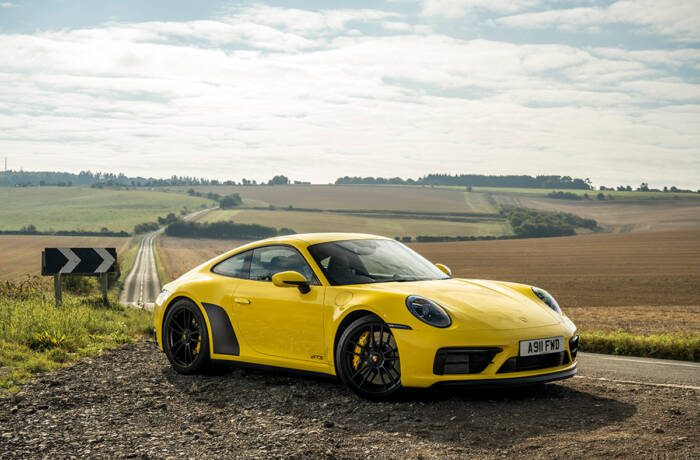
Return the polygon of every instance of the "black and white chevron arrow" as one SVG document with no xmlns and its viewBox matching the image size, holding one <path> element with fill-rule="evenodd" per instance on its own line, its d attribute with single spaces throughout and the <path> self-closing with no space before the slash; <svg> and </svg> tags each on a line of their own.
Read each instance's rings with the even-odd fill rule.
<svg viewBox="0 0 700 460">
<path fill-rule="evenodd" d="M 70 274 L 81 275 L 93 275 L 105 273 L 111 273 L 116 271 L 116 263 L 117 254 L 115 248 L 45 248 L 42 254 L 42 275 Z"/>
</svg>

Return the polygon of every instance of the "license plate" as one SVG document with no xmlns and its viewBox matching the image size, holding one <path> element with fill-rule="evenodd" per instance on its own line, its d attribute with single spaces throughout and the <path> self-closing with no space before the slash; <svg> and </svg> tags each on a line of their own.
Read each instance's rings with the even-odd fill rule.
<svg viewBox="0 0 700 460">
<path fill-rule="evenodd" d="M 554 337 L 550 338 L 547 338 L 523 341 L 520 341 L 519 356 L 529 356 L 560 352 L 565 351 L 565 341 L 564 337 Z"/>
</svg>

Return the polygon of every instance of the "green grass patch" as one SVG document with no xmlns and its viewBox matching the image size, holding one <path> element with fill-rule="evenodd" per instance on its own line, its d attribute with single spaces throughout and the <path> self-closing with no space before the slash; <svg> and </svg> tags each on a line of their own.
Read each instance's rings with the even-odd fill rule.
<svg viewBox="0 0 700 460">
<path fill-rule="evenodd" d="M 313 232 L 352 232 L 377 234 L 392 237 L 427 235 L 456 236 L 500 236 L 511 234 L 505 218 L 495 219 L 491 217 L 475 218 L 449 217 L 453 219 L 472 220 L 474 221 L 452 221 L 426 215 L 405 215 L 395 214 L 391 217 L 384 217 L 380 214 L 372 213 L 365 214 L 361 213 L 335 212 L 328 211 L 316 212 L 303 211 L 247 209 L 237 210 L 214 210 L 198 220 L 204 222 L 213 222 L 225 220 L 231 220 L 238 223 L 253 223 L 267 226 L 288 227 L 300 233 Z"/>
<path fill-rule="evenodd" d="M 168 276 L 166 271 L 165 266 L 162 260 L 160 250 L 160 240 L 163 236 L 162 234 L 158 234 L 155 238 L 154 243 L 154 252 L 156 267 L 160 282 L 161 286 L 171 281 Z"/>
<path fill-rule="evenodd" d="M 690 336 L 685 336 L 673 334 L 663 334 L 641 335 L 628 333 L 623 331 L 609 332 L 581 332 L 581 351 L 608 354 L 693 361 L 700 362 L 700 335 Z"/>
<path fill-rule="evenodd" d="M 23 282 L 3 282 L 0 286 L 0 391 L 16 391 L 19 385 L 35 374 L 57 368 L 81 357 L 97 354 L 103 350 L 120 346 L 148 333 L 151 321 L 151 313 L 140 309 L 127 308 L 117 304 L 115 297 L 111 299 L 112 307 L 103 307 L 99 296 L 74 296 L 64 291 L 63 305 L 59 307 L 54 306 L 53 293 L 49 285 L 38 278 L 31 278 Z"/>
<path fill-rule="evenodd" d="M 39 231 L 60 230 L 73 230 L 100 231 L 103 227 L 113 231 L 121 231 L 132 232 L 136 224 L 153 221 L 172 212 L 178 215 L 183 208 L 191 211 L 211 206 L 215 203 L 207 198 L 194 197 L 179 193 L 144 190 L 124 190 L 69 187 L 33 187 L 23 188 L 1 187 L 0 192 L 0 230 L 18 230 L 27 225 L 34 225 Z"/>
</svg>

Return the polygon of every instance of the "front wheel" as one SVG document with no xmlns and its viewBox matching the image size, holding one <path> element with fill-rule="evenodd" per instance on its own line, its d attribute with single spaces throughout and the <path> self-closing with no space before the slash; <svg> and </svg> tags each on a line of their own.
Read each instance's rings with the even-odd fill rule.
<svg viewBox="0 0 700 460">
<path fill-rule="evenodd" d="M 191 374 L 202 372 L 209 363 L 209 351 L 208 336 L 205 322 L 202 314 L 198 307 L 191 301 L 187 299 L 181 299 L 169 308 L 163 323 L 163 344 L 165 353 L 172 366 L 178 373 Z"/>
<path fill-rule="evenodd" d="M 399 355 L 398 347 L 389 327 L 379 318 L 372 316 L 365 316 L 352 323 L 343 333 L 336 348 L 336 370 L 343 383 L 360 396 L 372 399 L 378 399 L 388 397 L 401 389 L 401 381 Z"/>
</svg>

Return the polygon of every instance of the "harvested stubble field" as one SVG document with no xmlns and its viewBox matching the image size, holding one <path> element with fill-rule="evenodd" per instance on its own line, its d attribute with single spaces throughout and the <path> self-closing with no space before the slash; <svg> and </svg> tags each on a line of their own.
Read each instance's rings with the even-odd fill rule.
<svg viewBox="0 0 700 460">
<path fill-rule="evenodd" d="M 443 220 L 415 218 L 381 217 L 381 214 L 363 216 L 329 212 L 315 212 L 272 210 L 220 210 L 211 212 L 202 217 L 199 221 L 210 222 L 232 220 L 238 223 L 251 223 L 274 227 L 288 227 L 300 233 L 313 232 L 345 232 L 368 233 L 396 236 L 408 236 L 415 237 L 419 235 L 460 236 L 499 236 L 511 234 L 510 228 L 504 219 L 478 219 L 474 222 L 458 222 Z"/>
<path fill-rule="evenodd" d="M 572 213 L 582 217 L 595 219 L 599 225 L 615 232 L 690 230 L 700 228 L 700 199 L 694 195 L 672 199 L 660 199 L 646 198 L 606 201 L 573 201 L 514 194 L 501 194 L 492 196 L 499 204 L 529 208 L 547 211 L 558 211 Z"/>
<path fill-rule="evenodd" d="M 0 280 L 13 280 L 26 277 L 28 275 L 41 275 L 41 252 L 46 247 L 115 247 L 118 254 L 123 254 L 128 246 L 130 238 L 108 237 L 90 237 L 58 236 L 0 235 L 0 254 L 2 258 L 0 265 Z"/>
<path fill-rule="evenodd" d="M 432 261 L 446 263 L 458 277 L 508 280 L 541 286 L 553 293 L 570 316 L 585 330 L 608 331 L 622 330 L 643 334 L 673 333 L 680 335 L 697 335 L 700 328 L 700 230 L 688 231 L 583 235 L 572 237 L 448 243 L 416 243 L 411 246 Z M 242 242 L 161 237 L 159 241 L 159 249 L 168 277 L 172 279 L 204 261 L 236 246 Z"/>
<path fill-rule="evenodd" d="M 448 264 L 457 277 L 499 279 L 538 285 L 551 291 L 563 306 L 588 307 L 651 306 L 700 305 L 700 230 L 614 234 L 593 234 L 570 237 L 450 243 L 418 243 L 411 246 L 432 261 Z"/>
<path fill-rule="evenodd" d="M 161 281 L 164 283 L 176 278 L 198 265 L 220 254 L 246 243 L 241 241 L 206 239 L 177 238 L 160 235 L 156 240 L 158 254 L 166 279 Z"/>
</svg>

